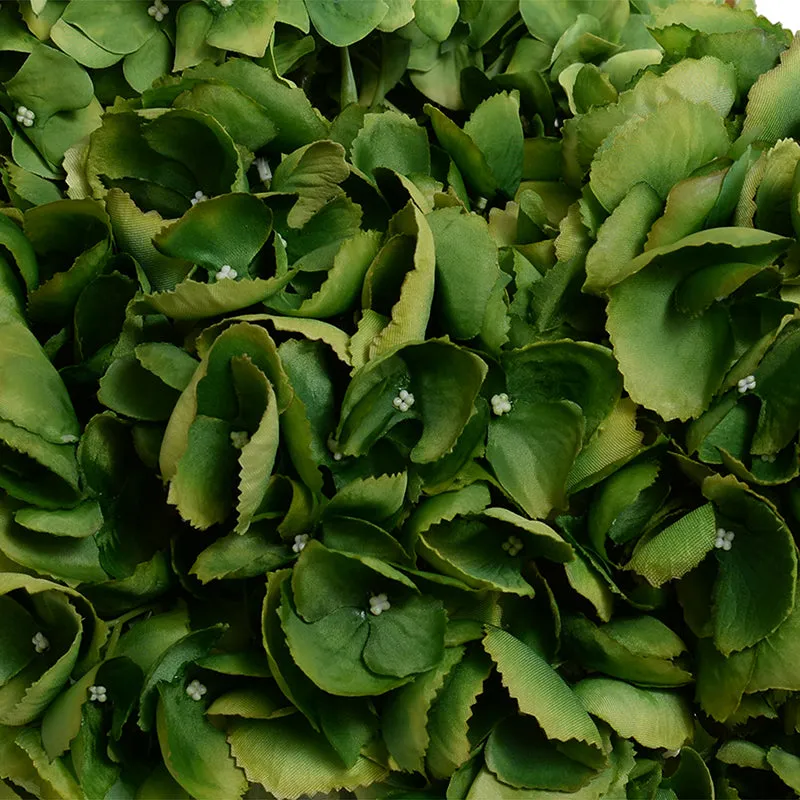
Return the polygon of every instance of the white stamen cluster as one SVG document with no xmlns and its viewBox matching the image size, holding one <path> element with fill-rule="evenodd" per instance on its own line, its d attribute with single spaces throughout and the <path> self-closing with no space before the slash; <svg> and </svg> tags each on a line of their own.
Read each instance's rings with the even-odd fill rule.
<svg viewBox="0 0 800 800">
<path fill-rule="evenodd" d="M 731 531 L 727 531 L 720 527 L 716 532 L 716 538 L 714 544 L 715 548 L 722 549 L 727 551 L 731 549 L 735 534 Z"/>
<path fill-rule="evenodd" d="M 262 157 L 255 158 L 254 164 L 257 170 L 260 179 L 264 184 L 268 184 L 272 178 L 272 171 L 266 158 Z"/>
<path fill-rule="evenodd" d="M 229 265 L 223 265 L 216 274 L 216 280 L 235 279 L 238 277 L 238 272 Z"/>
<path fill-rule="evenodd" d="M 233 447 L 239 450 L 243 449 L 250 441 L 250 435 L 245 431 L 232 431 L 230 434 L 230 439 Z"/>
<path fill-rule="evenodd" d="M 492 410 L 495 415 L 500 416 L 511 411 L 512 409 L 512 405 L 507 394 L 505 393 L 501 393 L 492 396 L 490 401 L 492 406 Z"/>
<path fill-rule="evenodd" d="M 509 556 L 515 557 L 523 550 L 523 542 L 517 536 L 511 536 L 502 544 L 502 549 L 507 552 Z"/>
<path fill-rule="evenodd" d="M 195 679 L 190 682 L 186 687 L 186 693 L 192 700 L 199 701 L 207 692 L 207 688 L 199 681 Z"/>
<path fill-rule="evenodd" d="M 756 380 L 753 375 L 749 375 L 744 378 L 738 381 L 737 388 L 739 393 L 743 394 L 747 392 L 755 389 L 756 385 Z"/>
<path fill-rule="evenodd" d="M 191 200 L 191 205 L 194 206 L 201 202 L 208 200 L 208 198 L 201 190 L 197 190 Z"/>
<path fill-rule="evenodd" d="M 221 7 L 225 8 L 229 8 L 233 5 L 234 1 L 235 0 L 217 0 L 217 1 Z"/>
<path fill-rule="evenodd" d="M 298 554 L 303 551 L 311 537 L 307 534 L 300 534 L 295 536 L 294 541 L 292 548 L 293 552 Z"/>
<path fill-rule="evenodd" d="M 760 457 L 763 462 L 770 463 L 774 463 L 776 459 L 775 455 L 768 454 L 764 454 L 760 456 Z"/>
<path fill-rule="evenodd" d="M 37 654 L 38 653 L 42 653 L 49 649 L 50 645 L 49 640 L 41 632 L 37 632 L 32 638 L 32 643 Z"/>
<path fill-rule="evenodd" d="M 484 210 L 489 202 L 486 197 L 481 196 L 481 197 L 476 198 L 475 203 L 475 208 L 480 211 Z"/>
<path fill-rule="evenodd" d="M 17 108 L 16 115 L 16 121 L 25 127 L 30 127 L 34 124 L 35 118 L 35 112 L 22 105 Z"/>
<path fill-rule="evenodd" d="M 154 2 L 148 9 L 148 14 L 160 23 L 169 12 L 169 8 L 163 0 L 154 0 Z"/>
<path fill-rule="evenodd" d="M 369 601 L 370 611 L 373 615 L 378 616 L 383 612 L 389 610 L 391 606 L 385 593 L 381 593 L 370 597 Z"/>
<path fill-rule="evenodd" d="M 89 699 L 91 702 L 104 703 L 107 701 L 107 692 L 106 687 L 99 685 L 93 685 L 88 687 Z"/>
<path fill-rule="evenodd" d="M 393 406 L 398 410 L 402 412 L 406 412 L 414 405 L 415 399 L 413 395 L 405 389 L 401 389 L 393 400 Z"/>
</svg>

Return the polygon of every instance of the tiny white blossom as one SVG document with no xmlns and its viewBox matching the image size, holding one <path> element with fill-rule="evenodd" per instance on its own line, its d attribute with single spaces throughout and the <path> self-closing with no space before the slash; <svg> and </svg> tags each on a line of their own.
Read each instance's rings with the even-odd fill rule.
<svg viewBox="0 0 800 800">
<path fill-rule="evenodd" d="M 401 412 L 406 412 L 414 405 L 415 401 L 414 395 L 409 392 L 405 389 L 401 389 L 393 400 L 393 406 Z"/>
<path fill-rule="evenodd" d="M 148 9 L 148 14 L 160 23 L 169 12 L 169 8 L 163 0 L 154 0 L 154 3 Z"/>
<path fill-rule="evenodd" d="M 327 441 L 327 445 L 335 461 L 341 461 L 343 457 L 342 453 L 338 451 L 337 447 L 337 443 L 333 437 L 334 436 L 330 436 Z"/>
<path fill-rule="evenodd" d="M 250 442 L 250 435 L 245 431 L 232 431 L 230 434 L 230 439 L 234 448 L 241 450 Z"/>
<path fill-rule="evenodd" d="M 32 643 L 34 646 L 36 653 L 42 653 L 49 649 L 50 645 L 49 640 L 44 636 L 42 632 L 37 632 L 32 638 Z"/>
<path fill-rule="evenodd" d="M 107 700 L 107 692 L 106 687 L 99 685 L 93 685 L 88 687 L 89 699 L 92 702 L 105 703 Z"/>
<path fill-rule="evenodd" d="M 776 456 L 771 454 L 764 454 L 760 456 L 760 457 L 763 462 L 770 463 L 774 463 L 776 459 Z"/>
<path fill-rule="evenodd" d="M 728 551 L 731 549 L 733 541 L 735 537 L 735 533 L 731 531 L 727 531 L 721 527 L 716 530 L 716 538 L 713 546 L 718 549 L 722 549 Z"/>
<path fill-rule="evenodd" d="M 391 606 L 385 593 L 371 596 L 369 600 L 370 611 L 373 615 L 378 616 L 383 612 L 389 610 Z"/>
<path fill-rule="evenodd" d="M 224 8 L 228 8 L 232 6 L 234 2 L 234 0 L 217 0 L 220 6 Z"/>
<path fill-rule="evenodd" d="M 512 535 L 502 544 L 502 549 L 508 553 L 508 555 L 513 557 L 518 555 L 523 550 L 523 542 L 517 537 Z"/>
<path fill-rule="evenodd" d="M 202 191 L 203 190 L 199 190 L 195 192 L 193 199 L 191 197 L 191 205 L 194 206 L 201 202 L 203 202 L 209 199 Z"/>
<path fill-rule="evenodd" d="M 268 184 L 272 178 L 272 171 L 266 158 L 262 157 L 257 157 L 254 162 L 256 168 L 260 179 L 264 184 Z"/>
<path fill-rule="evenodd" d="M 298 554 L 303 551 L 311 537 L 307 534 L 300 534 L 295 536 L 294 541 L 292 548 L 293 552 Z"/>
<path fill-rule="evenodd" d="M 495 415 L 500 416 L 511 411 L 512 409 L 512 405 L 507 394 L 505 393 L 501 393 L 492 396 L 490 400 L 492 406 L 492 410 Z"/>
<path fill-rule="evenodd" d="M 477 210 L 484 210 L 489 202 L 486 197 L 481 196 L 475 199 L 475 206 Z"/>
<path fill-rule="evenodd" d="M 756 380 L 753 375 L 749 375 L 744 378 L 738 381 L 737 386 L 739 393 L 743 394 L 749 391 L 755 390 L 756 384 Z"/>
<path fill-rule="evenodd" d="M 35 118 L 35 113 L 31 110 L 21 104 L 17 109 L 16 114 L 16 121 L 26 127 L 30 127 L 34 124 Z"/>
<path fill-rule="evenodd" d="M 199 681 L 195 679 L 190 682 L 186 687 L 186 693 L 192 700 L 199 701 L 207 692 L 207 688 Z"/>
<path fill-rule="evenodd" d="M 216 280 L 235 279 L 238 277 L 238 272 L 229 265 L 223 265 L 216 274 Z"/>
</svg>

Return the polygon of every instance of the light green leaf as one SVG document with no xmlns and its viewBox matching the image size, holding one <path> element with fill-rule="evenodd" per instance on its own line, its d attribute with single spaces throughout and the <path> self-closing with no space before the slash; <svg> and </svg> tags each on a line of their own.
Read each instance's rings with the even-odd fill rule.
<svg viewBox="0 0 800 800">
<path fill-rule="evenodd" d="M 446 779 L 469 758 L 472 748 L 468 735 L 468 729 L 473 707 L 492 668 L 491 660 L 481 650 L 473 650 L 453 667 L 429 712 L 427 729 L 429 737 L 426 759 L 426 766 L 431 775 L 439 779 Z"/>
<path fill-rule="evenodd" d="M 721 119 L 713 109 L 704 104 L 696 104 L 682 99 L 668 100 L 643 118 L 634 117 L 617 128 L 606 140 L 598 152 L 591 169 L 590 185 L 596 197 L 607 210 L 613 211 L 634 184 L 645 182 L 664 200 L 674 185 L 688 176 L 697 168 L 726 153 L 729 145 L 728 135 Z M 659 144 L 669 131 L 669 139 L 663 144 Z"/>
<path fill-rule="evenodd" d="M 600 733 L 582 706 L 582 701 L 542 657 L 532 649 L 510 634 L 499 629 L 492 629 L 484 639 L 484 647 L 496 664 L 504 685 L 518 703 L 520 712 L 535 717 L 547 737 L 562 742 L 574 740 L 585 743 L 596 752 L 593 756 L 586 755 L 595 760 L 602 748 Z"/>
<path fill-rule="evenodd" d="M 626 568 L 634 571 L 646 578 L 654 586 L 659 586 L 666 582 L 683 576 L 697 566 L 714 547 L 717 524 L 713 507 L 710 503 L 706 504 L 686 514 L 663 530 L 647 535 L 640 540 Z"/>
<path fill-rule="evenodd" d="M 295 715 L 287 718 L 272 720 L 249 720 L 233 722 L 228 737 L 232 755 L 249 780 L 262 785 L 264 789 L 280 797 L 297 797 L 331 792 L 337 789 L 351 790 L 381 781 L 388 771 L 375 761 L 360 756 L 351 767 L 345 767 L 336 752 L 321 734 L 317 734 L 301 716 Z"/>
<path fill-rule="evenodd" d="M 211 47 L 237 52 L 255 58 L 264 57 L 278 13 L 279 0 L 238 0 L 233 4 L 224 8 L 216 14 L 207 34 L 206 41 Z"/>
<path fill-rule="evenodd" d="M 305 5 L 312 23 L 320 35 L 326 40 L 337 47 L 345 47 L 355 43 L 371 32 L 382 21 L 389 8 L 383 0 L 365 0 L 357 6 L 349 6 L 338 3 L 334 0 L 305 0 Z"/>
<path fill-rule="evenodd" d="M 587 678 L 575 685 L 574 693 L 589 713 L 605 721 L 624 738 L 633 738 L 643 746 L 651 748 L 679 749 L 692 739 L 694 731 L 690 707 L 681 695 L 666 691 L 637 688 L 621 681 L 604 678 Z"/>
<path fill-rule="evenodd" d="M 741 134 L 734 144 L 730 154 L 735 158 L 742 154 L 748 145 L 757 141 L 762 141 L 771 145 L 784 138 L 791 136 L 797 124 L 795 99 L 798 91 L 798 74 L 800 74 L 800 43 L 794 41 L 788 49 L 781 53 L 779 65 L 761 75 L 750 90 L 744 123 Z"/>
</svg>

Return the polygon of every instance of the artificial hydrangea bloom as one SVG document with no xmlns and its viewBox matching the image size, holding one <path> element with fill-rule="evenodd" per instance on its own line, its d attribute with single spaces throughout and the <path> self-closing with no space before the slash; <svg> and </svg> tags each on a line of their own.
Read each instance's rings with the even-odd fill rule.
<svg viewBox="0 0 800 800">
<path fill-rule="evenodd" d="M 37 653 L 42 653 L 49 649 L 50 645 L 49 641 L 42 632 L 37 632 L 32 638 L 32 643 Z"/>
<path fill-rule="evenodd" d="M 508 555 L 513 557 L 518 555 L 522 550 L 524 546 L 521 540 L 515 536 L 511 536 L 502 544 L 502 549 L 508 553 Z"/>
<path fill-rule="evenodd" d="M 204 194 L 202 190 L 197 190 L 191 200 L 191 205 L 194 206 L 209 199 L 205 194 Z"/>
</svg>

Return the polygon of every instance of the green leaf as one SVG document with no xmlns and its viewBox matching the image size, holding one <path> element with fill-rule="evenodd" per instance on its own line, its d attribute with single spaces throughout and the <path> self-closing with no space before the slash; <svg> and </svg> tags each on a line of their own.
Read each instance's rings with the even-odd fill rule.
<svg viewBox="0 0 800 800">
<path fill-rule="evenodd" d="M 14 77 L 5 84 L 7 92 L 17 106 L 23 105 L 33 111 L 36 117 L 35 126 L 43 128 L 51 117 L 60 112 L 71 111 L 85 108 L 93 98 L 93 87 L 88 74 L 69 57 L 57 50 L 44 46 L 36 46 Z M 148 18 L 148 23 L 153 22 Z"/>
<path fill-rule="evenodd" d="M 156 710 L 159 703 L 159 692 L 162 685 L 171 683 L 184 674 L 186 668 L 191 662 L 208 655 L 224 631 L 224 626 L 220 625 L 194 631 L 174 641 L 175 620 L 165 620 L 168 624 L 165 631 L 172 640 L 165 649 L 161 650 L 149 666 L 140 692 L 138 722 L 139 727 L 144 731 L 150 731 L 155 721 Z M 166 639 L 161 635 L 159 643 L 163 646 Z"/>
<path fill-rule="evenodd" d="M 735 532 L 735 542 L 729 551 L 719 551 L 719 574 L 713 593 L 714 607 L 713 622 L 715 646 L 725 655 L 753 645 L 775 631 L 790 614 L 794 604 L 797 570 L 796 548 L 790 532 L 771 504 L 749 490 L 732 477 L 713 476 L 702 483 L 704 494 L 716 504 L 723 528 Z"/>
<path fill-rule="evenodd" d="M 602 748 L 600 733 L 582 706 L 582 702 L 562 679 L 538 653 L 507 632 L 493 628 L 484 639 L 484 647 L 496 664 L 504 685 L 517 702 L 521 713 L 534 717 L 548 738 L 564 742 L 574 740 L 587 744 L 595 754 L 584 753 L 586 757 L 595 760 Z"/>
<path fill-rule="evenodd" d="M 598 152 L 591 169 L 590 185 L 596 197 L 607 210 L 613 211 L 633 186 L 641 182 L 647 183 L 663 200 L 674 185 L 688 176 L 698 167 L 726 153 L 729 145 L 728 135 L 721 119 L 713 109 L 704 104 L 696 104 L 680 98 L 664 102 L 643 119 L 636 117 L 619 126 L 605 142 Z M 659 144 L 668 132 L 669 138 L 665 145 Z"/>
<path fill-rule="evenodd" d="M 603 29 L 608 31 L 609 36 L 615 39 L 621 31 L 628 19 L 629 9 L 627 5 L 616 0 L 599 5 L 589 0 L 575 0 L 555 5 L 544 0 L 522 0 L 520 4 L 520 13 L 531 34 L 550 45 L 555 45 L 564 33 L 576 20 L 581 14 L 595 14 Z"/>
<path fill-rule="evenodd" d="M 684 685 L 692 681 L 692 675 L 669 660 L 670 656 L 665 656 L 644 649 L 638 652 L 617 639 L 614 622 L 597 628 L 585 617 L 566 617 L 563 621 L 563 651 L 587 668 L 597 670 L 611 676 L 647 687 L 671 687 Z M 640 622 L 651 621 L 664 629 L 656 632 L 656 644 L 674 636 L 670 630 L 653 618 L 641 617 Z"/>
<path fill-rule="evenodd" d="M 427 749 L 426 760 L 427 769 L 432 776 L 441 779 L 447 778 L 469 758 L 472 748 L 468 735 L 468 729 L 473 707 L 492 668 L 491 660 L 480 649 L 467 653 L 463 659 L 453 667 L 429 712 L 427 729 L 430 741 Z"/>
<path fill-rule="evenodd" d="M 143 366 L 134 354 L 130 354 L 114 360 L 100 381 L 98 395 L 98 400 L 104 405 L 120 414 L 142 420 L 161 421 L 168 419 L 180 393 L 166 384 Z"/>
<path fill-rule="evenodd" d="M 519 99 L 517 93 L 499 93 L 481 103 L 464 126 L 464 132 L 473 141 L 485 158 L 488 166 L 500 189 L 511 197 L 515 195 L 522 176 L 523 150 L 523 133 L 519 116 Z"/>
<path fill-rule="evenodd" d="M 734 144 L 730 154 L 734 157 L 741 155 L 749 144 L 759 141 L 772 145 L 779 140 L 790 136 L 797 123 L 795 116 L 795 100 L 797 89 L 797 76 L 800 69 L 800 45 L 796 41 L 780 55 L 780 64 L 761 75 L 750 90 L 744 123 L 741 134 Z"/>
<path fill-rule="evenodd" d="M 574 686 L 574 693 L 589 713 L 606 722 L 624 738 L 632 738 L 645 747 L 654 748 L 679 749 L 692 739 L 694 730 L 689 706 L 681 695 L 667 691 L 637 688 L 621 681 L 604 678 L 587 678 Z"/>
<path fill-rule="evenodd" d="M 156 80 L 169 73 L 173 59 L 173 50 L 171 40 L 163 32 L 156 32 L 136 51 L 126 56 L 123 62 L 123 72 L 126 79 L 133 89 L 139 92 L 145 92 Z"/>
<path fill-rule="evenodd" d="M 330 200 L 340 195 L 342 191 L 339 185 L 349 176 L 350 171 L 345 159 L 345 150 L 339 143 L 324 140 L 315 142 L 297 150 L 284 158 L 276 168 L 270 184 L 271 192 L 299 195 L 297 201 L 288 214 L 287 223 L 290 227 L 300 228 Z"/>
<path fill-rule="evenodd" d="M 217 272 L 225 263 L 241 274 L 246 274 L 250 263 L 267 241 L 272 228 L 271 213 L 261 201 L 251 195 L 243 194 L 228 194 L 198 203 L 193 207 L 176 223 L 162 231 L 154 240 L 159 250 L 170 257 L 189 261 L 204 267 L 211 272 Z"/>
<path fill-rule="evenodd" d="M 536 721 L 529 717 L 520 716 L 503 719 L 492 731 L 486 743 L 485 752 L 486 765 L 504 783 L 519 788 L 540 789 L 563 792 L 574 792 L 586 784 L 595 774 L 595 770 L 570 758 L 561 752 L 545 737 Z"/>
<path fill-rule="evenodd" d="M 14 322 L 0 323 L 0 370 L 5 374 L 14 376 L 13 386 L 9 386 L 0 396 L 0 418 L 50 442 L 56 444 L 76 441 L 79 430 L 72 404 L 62 380 L 33 335 L 24 325 Z"/>
<path fill-rule="evenodd" d="M 405 176 L 417 173 L 425 175 L 430 172 L 430 153 L 427 135 L 424 130 L 408 117 L 393 110 L 378 114 L 366 114 L 361 128 L 352 145 L 352 164 L 372 178 L 376 168 L 387 168 Z"/>
<path fill-rule="evenodd" d="M 384 739 L 392 757 L 403 770 L 424 773 L 424 761 L 430 738 L 427 729 L 429 713 L 448 676 L 464 655 L 464 647 L 445 648 L 444 657 L 437 667 L 417 677 L 415 681 L 397 690 L 389 699 L 381 718 L 381 727 Z"/>
<path fill-rule="evenodd" d="M 216 14 L 207 34 L 206 40 L 208 44 L 219 49 L 232 51 L 256 58 L 264 57 L 278 13 L 278 0 L 244 0 L 224 8 Z"/>
<path fill-rule="evenodd" d="M 471 339 L 481 332 L 490 296 L 500 275 L 497 247 L 486 224 L 480 217 L 462 213 L 458 208 L 448 208 L 434 211 L 426 217 L 433 234 L 436 252 L 436 291 L 434 297 L 434 304 L 443 328 L 456 339 Z"/>
<path fill-rule="evenodd" d="M 248 786 L 243 773 L 235 764 L 230 752 L 225 733 L 210 723 L 206 718 L 205 702 L 198 702 L 187 695 L 183 680 L 179 680 L 158 686 L 159 700 L 157 711 L 157 735 L 165 765 L 177 782 L 191 794 L 217 798 L 227 798 L 242 795 Z"/>
<path fill-rule="evenodd" d="M 324 39 L 337 47 L 346 47 L 362 39 L 378 25 L 387 13 L 388 7 L 383 0 L 366 0 L 356 7 L 342 5 L 334 0 L 305 0 L 306 9 L 315 28 Z"/>
<path fill-rule="evenodd" d="M 381 781 L 388 771 L 376 762 L 361 755 L 350 768 L 344 766 L 336 752 L 321 734 L 316 733 L 302 717 L 295 715 L 290 717 L 273 720 L 247 720 L 233 722 L 228 735 L 232 755 L 249 780 L 262 785 L 265 790 L 282 797 L 297 797 L 304 794 L 329 793 L 337 789 L 351 790 Z"/>
<path fill-rule="evenodd" d="M 598 293 L 615 284 L 622 275 L 626 264 L 642 252 L 648 232 L 662 210 L 662 200 L 647 183 L 638 183 L 632 187 L 599 229 L 596 243 L 590 249 L 586 258 L 586 280 L 583 290 Z"/>
<path fill-rule="evenodd" d="M 76 538 L 83 538 L 94 535 L 99 530 L 103 523 L 103 517 L 101 509 L 98 503 L 90 500 L 82 503 L 72 509 L 48 510 L 33 507 L 21 508 L 13 514 L 16 523 L 30 530 L 61 536 Z"/>
<path fill-rule="evenodd" d="M 569 401 L 530 401 L 523 397 L 513 400 L 512 412 L 495 418 L 490 421 L 487 448 L 487 458 L 502 486 L 532 518 L 545 518 L 555 508 L 563 508 L 566 504 L 566 480 L 584 437 L 584 419 L 579 406 Z"/>
<path fill-rule="evenodd" d="M 654 586 L 660 586 L 667 581 L 681 577 L 696 567 L 713 548 L 717 525 L 713 507 L 710 503 L 706 504 L 686 514 L 663 530 L 647 534 L 639 541 L 626 568 L 634 571 L 646 578 Z"/>
<path fill-rule="evenodd" d="M 154 19 L 141 13 L 143 8 L 136 4 L 131 4 L 122 0 L 112 0 L 103 14 L 97 14 L 96 9 L 89 0 L 80 0 L 69 5 L 62 17 L 64 21 L 80 29 L 99 46 L 111 52 L 123 54 L 138 50 L 153 34 L 157 29 Z"/>
<path fill-rule="evenodd" d="M 767 761 L 779 778 L 788 786 L 795 791 L 800 791 L 800 758 L 778 747 L 771 747 L 767 753 Z"/>
<path fill-rule="evenodd" d="M 313 623 L 306 623 L 290 608 L 288 593 L 284 585 L 283 599 L 279 611 L 282 625 L 293 660 L 308 677 L 326 693 L 347 696 L 360 696 L 382 694 L 408 681 L 403 679 L 374 673 L 365 666 L 361 655 L 370 633 L 370 626 L 366 619 L 366 611 L 346 606 Z"/>
</svg>

